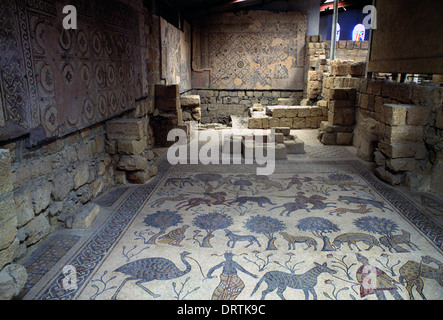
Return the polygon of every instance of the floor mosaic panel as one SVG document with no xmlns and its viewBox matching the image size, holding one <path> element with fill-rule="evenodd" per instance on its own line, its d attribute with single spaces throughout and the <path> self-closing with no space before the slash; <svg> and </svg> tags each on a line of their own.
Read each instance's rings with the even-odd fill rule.
<svg viewBox="0 0 443 320">
<path fill-rule="evenodd" d="M 220 165 L 208 166 L 184 165 L 172 167 L 164 161 L 160 165 L 159 175 L 149 184 L 135 188 L 106 222 L 76 254 L 69 262 L 76 272 L 72 274 L 60 272 L 58 277 L 44 285 L 32 299 L 151 300 L 265 299 L 269 300 L 290 299 L 357 300 L 390 299 L 443 299 L 443 273 L 442 269 L 443 229 L 438 223 L 401 193 L 379 181 L 360 160 L 309 160 L 278 162 L 275 173 L 269 177 L 255 175 L 255 166 L 237 165 Z"/>
</svg>

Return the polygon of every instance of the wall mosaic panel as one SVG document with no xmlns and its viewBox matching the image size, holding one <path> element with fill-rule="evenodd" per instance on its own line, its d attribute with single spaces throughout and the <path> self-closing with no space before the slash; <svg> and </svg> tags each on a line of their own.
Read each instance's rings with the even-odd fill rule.
<svg viewBox="0 0 443 320">
<path fill-rule="evenodd" d="M 140 95 L 137 70 L 140 62 L 138 12 L 130 6 L 117 1 L 101 0 L 94 1 L 82 0 L 63 1 L 55 0 L 2 0 L 0 4 L 0 66 L 1 70 L 0 85 L 2 95 L 0 113 L 0 141 L 30 133 L 29 145 L 35 145 L 50 138 L 62 136 L 102 121 L 135 106 L 135 98 Z M 78 30 L 64 30 L 62 22 L 65 15 L 61 12 L 66 4 L 75 5 L 78 15 Z"/>
<path fill-rule="evenodd" d="M 303 75 L 305 36 L 307 24 L 307 19 L 305 14 L 298 12 L 276 13 L 265 11 L 249 11 L 251 12 L 229 13 L 214 16 L 198 23 L 198 31 L 194 33 L 197 45 L 194 46 L 194 61 L 198 69 L 212 68 L 210 87 L 211 89 L 303 89 Z"/>
<path fill-rule="evenodd" d="M 191 29 L 189 24 L 185 22 L 182 31 L 170 24 L 162 18 L 160 18 L 161 23 L 161 52 L 162 64 L 161 62 L 162 77 L 167 80 L 168 84 L 179 84 L 181 92 L 192 89 L 191 80 Z"/>
</svg>

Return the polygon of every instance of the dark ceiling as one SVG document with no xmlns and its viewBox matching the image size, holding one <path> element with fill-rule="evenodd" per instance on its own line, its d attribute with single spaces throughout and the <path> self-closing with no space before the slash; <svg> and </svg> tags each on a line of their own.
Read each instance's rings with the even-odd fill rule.
<svg viewBox="0 0 443 320">
<path fill-rule="evenodd" d="M 295 10 L 306 5 L 310 1 L 319 1 L 319 10 L 321 5 L 325 4 L 326 0 L 238 0 L 144 0 L 145 6 L 149 7 L 153 7 L 156 13 L 175 25 L 181 25 L 181 19 L 192 20 L 218 13 L 227 12 L 234 12 L 242 10 L 258 10 L 262 9 L 267 10 L 286 11 Z M 339 5 L 345 7 L 372 3 L 372 0 L 341 0 Z M 326 10 L 326 13 L 331 13 L 333 10 Z"/>
</svg>

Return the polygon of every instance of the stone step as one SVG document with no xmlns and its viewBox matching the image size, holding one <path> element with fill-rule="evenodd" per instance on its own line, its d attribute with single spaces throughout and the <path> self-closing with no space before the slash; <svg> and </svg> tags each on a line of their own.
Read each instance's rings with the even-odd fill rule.
<svg viewBox="0 0 443 320">
<path fill-rule="evenodd" d="M 287 154 L 303 154 L 305 153 L 304 144 L 305 143 L 300 140 L 301 139 L 295 138 L 295 140 L 288 140 L 283 142 L 284 145 L 286 149 Z"/>
<path fill-rule="evenodd" d="M 99 205 L 93 203 L 89 203 L 81 208 L 81 211 L 76 214 L 74 218 L 74 220 L 72 224 L 72 229 L 86 229 L 90 227 L 95 219 L 99 213 L 100 209 Z"/>
</svg>

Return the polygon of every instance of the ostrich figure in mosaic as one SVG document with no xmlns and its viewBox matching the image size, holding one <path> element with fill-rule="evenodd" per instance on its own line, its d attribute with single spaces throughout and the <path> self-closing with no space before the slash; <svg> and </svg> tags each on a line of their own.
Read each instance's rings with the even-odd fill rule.
<svg viewBox="0 0 443 320">
<path fill-rule="evenodd" d="M 191 271 L 191 265 L 184 259 L 191 253 L 184 251 L 180 255 L 182 261 L 185 265 L 186 269 L 182 271 L 171 261 L 167 259 L 159 257 L 147 258 L 134 261 L 124 265 L 115 270 L 115 272 L 119 272 L 129 276 L 129 277 L 124 280 L 116 291 L 111 299 L 115 300 L 120 291 L 127 282 L 133 280 L 138 280 L 135 284 L 144 290 L 154 298 L 160 297 L 161 295 L 155 294 L 145 287 L 140 284 L 155 280 L 168 280 L 181 277 Z"/>
</svg>

